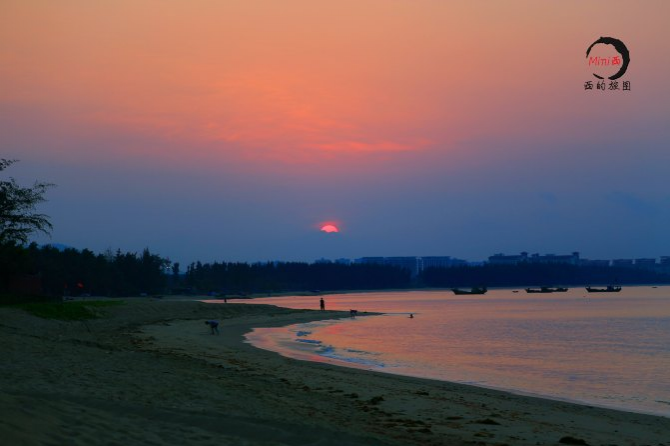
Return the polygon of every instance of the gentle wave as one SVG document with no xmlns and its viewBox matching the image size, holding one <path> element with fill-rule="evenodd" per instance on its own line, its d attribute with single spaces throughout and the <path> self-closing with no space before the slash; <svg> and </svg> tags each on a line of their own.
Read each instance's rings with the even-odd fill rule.
<svg viewBox="0 0 670 446">
<path fill-rule="evenodd" d="M 316 339 L 303 339 L 314 334 L 313 330 L 318 328 L 320 323 L 313 323 L 301 324 L 291 327 L 289 331 L 297 337 L 293 341 L 304 344 L 308 344 L 320 347 L 314 349 L 313 353 L 324 358 L 348 363 L 382 369 L 387 367 L 386 363 L 368 358 L 371 356 L 380 356 L 376 353 L 352 348 L 337 348 L 331 345 L 323 345 L 323 341 Z M 307 331 L 305 328 L 311 328 Z M 328 325 L 329 321 L 324 324 Z"/>
<path fill-rule="evenodd" d="M 324 357 L 335 360 L 344 362 L 349 363 L 368 366 L 383 369 L 387 366 L 382 362 L 366 359 L 355 357 L 349 355 L 338 353 L 338 350 L 331 346 L 329 346 L 318 352 L 318 354 Z"/>
</svg>

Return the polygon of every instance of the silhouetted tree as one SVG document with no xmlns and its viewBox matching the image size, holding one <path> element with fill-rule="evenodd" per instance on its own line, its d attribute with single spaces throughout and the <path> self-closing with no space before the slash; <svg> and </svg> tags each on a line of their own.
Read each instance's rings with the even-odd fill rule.
<svg viewBox="0 0 670 446">
<path fill-rule="evenodd" d="M 134 253 L 122 253 L 119 249 L 113 257 L 108 254 L 96 254 L 86 249 L 81 251 L 71 248 L 60 250 L 51 246 L 38 247 L 34 242 L 25 250 L 27 262 L 30 266 L 30 272 L 41 277 L 43 289 L 46 294 L 59 296 L 63 294 L 78 295 L 84 293 L 93 295 L 116 296 L 124 296 L 137 295 L 141 293 L 156 294 L 165 292 L 167 277 L 164 272 L 167 260 L 151 253 L 146 248 L 141 257 Z"/>
<path fill-rule="evenodd" d="M 28 243 L 29 235 L 35 232 L 42 232 L 48 234 L 52 228 L 47 216 L 35 212 L 36 205 L 45 201 L 44 194 L 51 184 L 47 183 L 35 182 L 32 187 L 21 187 L 16 183 L 15 179 L 11 177 L 7 180 L 0 181 L 0 244 L 13 243 Z M 0 171 L 4 171 L 8 167 L 17 161 L 15 160 L 0 159 Z"/>
</svg>

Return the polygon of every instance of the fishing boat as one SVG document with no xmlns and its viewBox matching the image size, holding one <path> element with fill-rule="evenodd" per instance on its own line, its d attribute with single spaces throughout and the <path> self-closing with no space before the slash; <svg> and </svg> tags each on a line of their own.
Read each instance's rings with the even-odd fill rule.
<svg viewBox="0 0 670 446">
<path fill-rule="evenodd" d="M 622 288 L 620 287 L 622 286 L 614 286 L 610 285 L 605 288 L 586 287 L 587 292 L 591 293 L 600 292 L 620 292 Z"/>
<path fill-rule="evenodd" d="M 554 288 L 548 287 L 542 287 L 538 289 L 536 288 L 527 288 L 524 290 L 528 293 L 547 293 L 560 292 L 564 292 L 568 291 L 568 288 L 558 287 Z"/>
<path fill-rule="evenodd" d="M 474 287 L 470 290 L 452 289 L 452 292 L 457 295 L 481 295 L 486 294 L 488 288 L 484 287 Z"/>
</svg>

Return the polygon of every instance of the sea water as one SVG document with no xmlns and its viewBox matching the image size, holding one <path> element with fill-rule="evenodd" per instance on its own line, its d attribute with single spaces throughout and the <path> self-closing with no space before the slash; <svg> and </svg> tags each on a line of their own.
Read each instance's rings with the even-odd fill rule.
<svg viewBox="0 0 670 446">
<path fill-rule="evenodd" d="M 475 385 L 606 407 L 670 416 L 670 287 L 626 287 L 619 293 L 587 293 L 584 288 L 574 288 L 562 293 L 528 294 L 523 290 L 491 290 L 485 295 L 456 296 L 450 291 L 383 292 L 318 296 L 303 296 L 257 299 L 252 302 L 292 308 L 319 309 L 319 299 L 323 296 L 328 310 L 358 310 L 359 317 L 299 324 L 280 328 L 258 328 L 246 336 L 249 343 L 293 358 L 330 363 L 385 372 Z M 384 315 L 365 317 L 363 312 L 380 312 Z"/>
</svg>

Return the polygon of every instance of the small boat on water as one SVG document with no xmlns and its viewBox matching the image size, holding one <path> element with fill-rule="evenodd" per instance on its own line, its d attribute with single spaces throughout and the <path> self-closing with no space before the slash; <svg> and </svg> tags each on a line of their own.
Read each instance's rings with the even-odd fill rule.
<svg viewBox="0 0 670 446">
<path fill-rule="evenodd" d="M 474 287 L 470 290 L 452 289 L 452 292 L 457 295 L 481 295 L 486 294 L 488 288 L 484 287 Z"/>
<path fill-rule="evenodd" d="M 568 288 L 558 287 L 554 288 L 548 287 L 542 287 L 538 289 L 536 288 L 527 288 L 524 290 L 528 293 L 547 293 L 560 292 L 564 292 L 568 291 Z"/>
<path fill-rule="evenodd" d="M 605 288 L 586 287 L 587 292 L 591 293 L 600 292 L 620 292 L 622 288 L 620 287 L 622 286 L 614 286 L 610 285 Z"/>
</svg>

